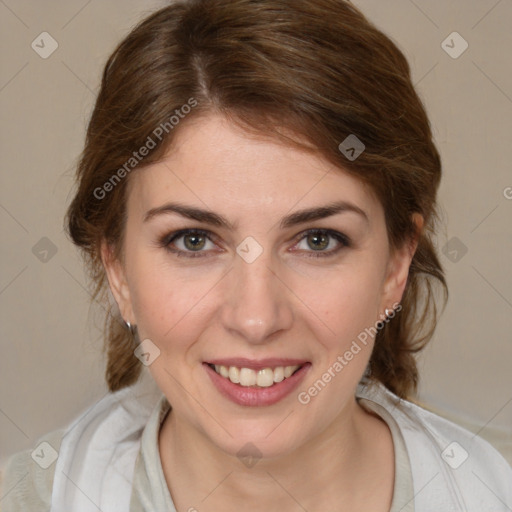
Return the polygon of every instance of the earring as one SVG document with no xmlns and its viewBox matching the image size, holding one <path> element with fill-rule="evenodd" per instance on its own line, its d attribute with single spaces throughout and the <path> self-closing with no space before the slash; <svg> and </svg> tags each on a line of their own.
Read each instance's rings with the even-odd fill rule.
<svg viewBox="0 0 512 512">
<path fill-rule="evenodd" d="M 386 319 L 387 318 L 389 318 L 392 311 L 393 312 L 395 311 L 392 309 L 387 309 L 386 307 L 385 312 Z"/>
<path fill-rule="evenodd" d="M 130 331 L 130 332 L 133 337 L 135 335 L 136 327 L 136 326 L 131 324 L 129 321 L 125 321 L 126 328 Z"/>
</svg>

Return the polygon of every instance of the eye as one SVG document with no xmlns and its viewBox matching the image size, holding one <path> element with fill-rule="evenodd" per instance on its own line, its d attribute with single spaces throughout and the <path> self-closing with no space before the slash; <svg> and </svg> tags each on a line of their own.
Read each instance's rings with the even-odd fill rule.
<svg viewBox="0 0 512 512">
<path fill-rule="evenodd" d="M 351 244 L 349 238 L 345 235 L 335 231 L 323 229 L 311 229 L 301 235 L 299 242 L 295 247 L 300 250 L 304 250 L 309 253 L 306 257 L 328 257 L 336 254 L 345 247 L 350 247 Z M 303 244 L 302 248 L 299 244 Z"/>
<path fill-rule="evenodd" d="M 215 235 L 207 231 L 199 229 L 186 229 L 168 234 L 160 239 L 159 245 L 179 257 L 195 258 L 198 257 L 207 257 L 209 252 L 215 249 L 216 245 L 214 242 L 216 239 Z M 336 231 L 316 228 L 318 229 L 311 229 L 301 234 L 299 238 L 299 243 L 295 245 L 292 251 L 302 251 L 306 253 L 306 257 L 326 257 L 333 256 L 346 247 L 351 247 L 350 239 L 345 235 Z"/>
<path fill-rule="evenodd" d="M 212 234 L 209 233 L 203 230 L 195 229 L 187 229 L 175 232 L 168 235 L 164 236 L 160 242 L 161 246 L 180 257 L 203 257 L 207 251 L 215 248 L 215 245 L 212 240 Z"/>
</svg>

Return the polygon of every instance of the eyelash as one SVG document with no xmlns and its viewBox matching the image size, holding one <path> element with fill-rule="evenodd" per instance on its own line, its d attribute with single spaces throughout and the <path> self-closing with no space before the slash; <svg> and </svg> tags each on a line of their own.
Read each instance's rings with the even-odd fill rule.
<svg viewBox="0 0 512 512">
<path fill-rule="evenodd" d="M 211 233 L 201 229 L 183 229 L 163 236 L 159 241 L 159 246 L 179 257 L 191 258 L 206 257 L 205 251 L 184 251 L 180 249 L 172 249 L 171 244 L 177 240 L 187 235 L 192 234 L 203 236 L 215 244 L 216 237 Z M 349 238 L 342 233 L 327 229 L 313 228 L 299 234 L 296 245 L 311 234 L 326 235 L 332 237 L 341 244 L 338 248 L 328 251 L 306 251 L 312 253 L 304 257 L 321 258 L 332 257 L 338 253 L 341 249 L 351 247 L 351 242 Z"/>
</svg>

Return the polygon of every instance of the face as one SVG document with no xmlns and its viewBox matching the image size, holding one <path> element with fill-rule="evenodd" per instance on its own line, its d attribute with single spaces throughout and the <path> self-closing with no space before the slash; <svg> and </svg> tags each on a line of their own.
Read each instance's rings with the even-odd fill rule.
<svg viewBox="0 0 512 512">
<path fill-rule="evenodd" d="M 318 156 L 248 134 L 221 117 L 211 115 L 183 125 L 166 159 L 133 173 L 128 191 L 124 263 L 110 260 L 105 245 L 102 254 L 110 285 L 125 320 L 137 325 L 140 339 L 161 351 L 148 368 L 172 406 L 175 420 L 228 454 L 234 454 L 251 441 L 266 457 L 293 452 L 356 413 L 355 390 L 368 362 L 373 345 L 372 328 L 401 298 L 413 252 L 409 247 L 390 253 L 382 205 L 362 183 Z"/>
</svg>

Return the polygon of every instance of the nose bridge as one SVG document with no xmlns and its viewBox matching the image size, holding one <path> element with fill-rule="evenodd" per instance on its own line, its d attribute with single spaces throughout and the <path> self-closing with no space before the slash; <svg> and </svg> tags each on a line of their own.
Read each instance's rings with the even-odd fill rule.
<svg viewBox="0 0 512 512">
<path fill-rule="evenodd" d="M 272 261 L 272 255 L 265 251 L 252 261 L 241 256 L 236 257 L 233 270 L 228 281 L 222 316 L 224 327 L 234 334 L 242 337 L 247 341 L 253 343 L 264 343 L 269 336 L 278 331 L 288 329 L 292 321 L 292 313 L 286 288 L 279 277 L 277 267 Z"/>
</svg>

